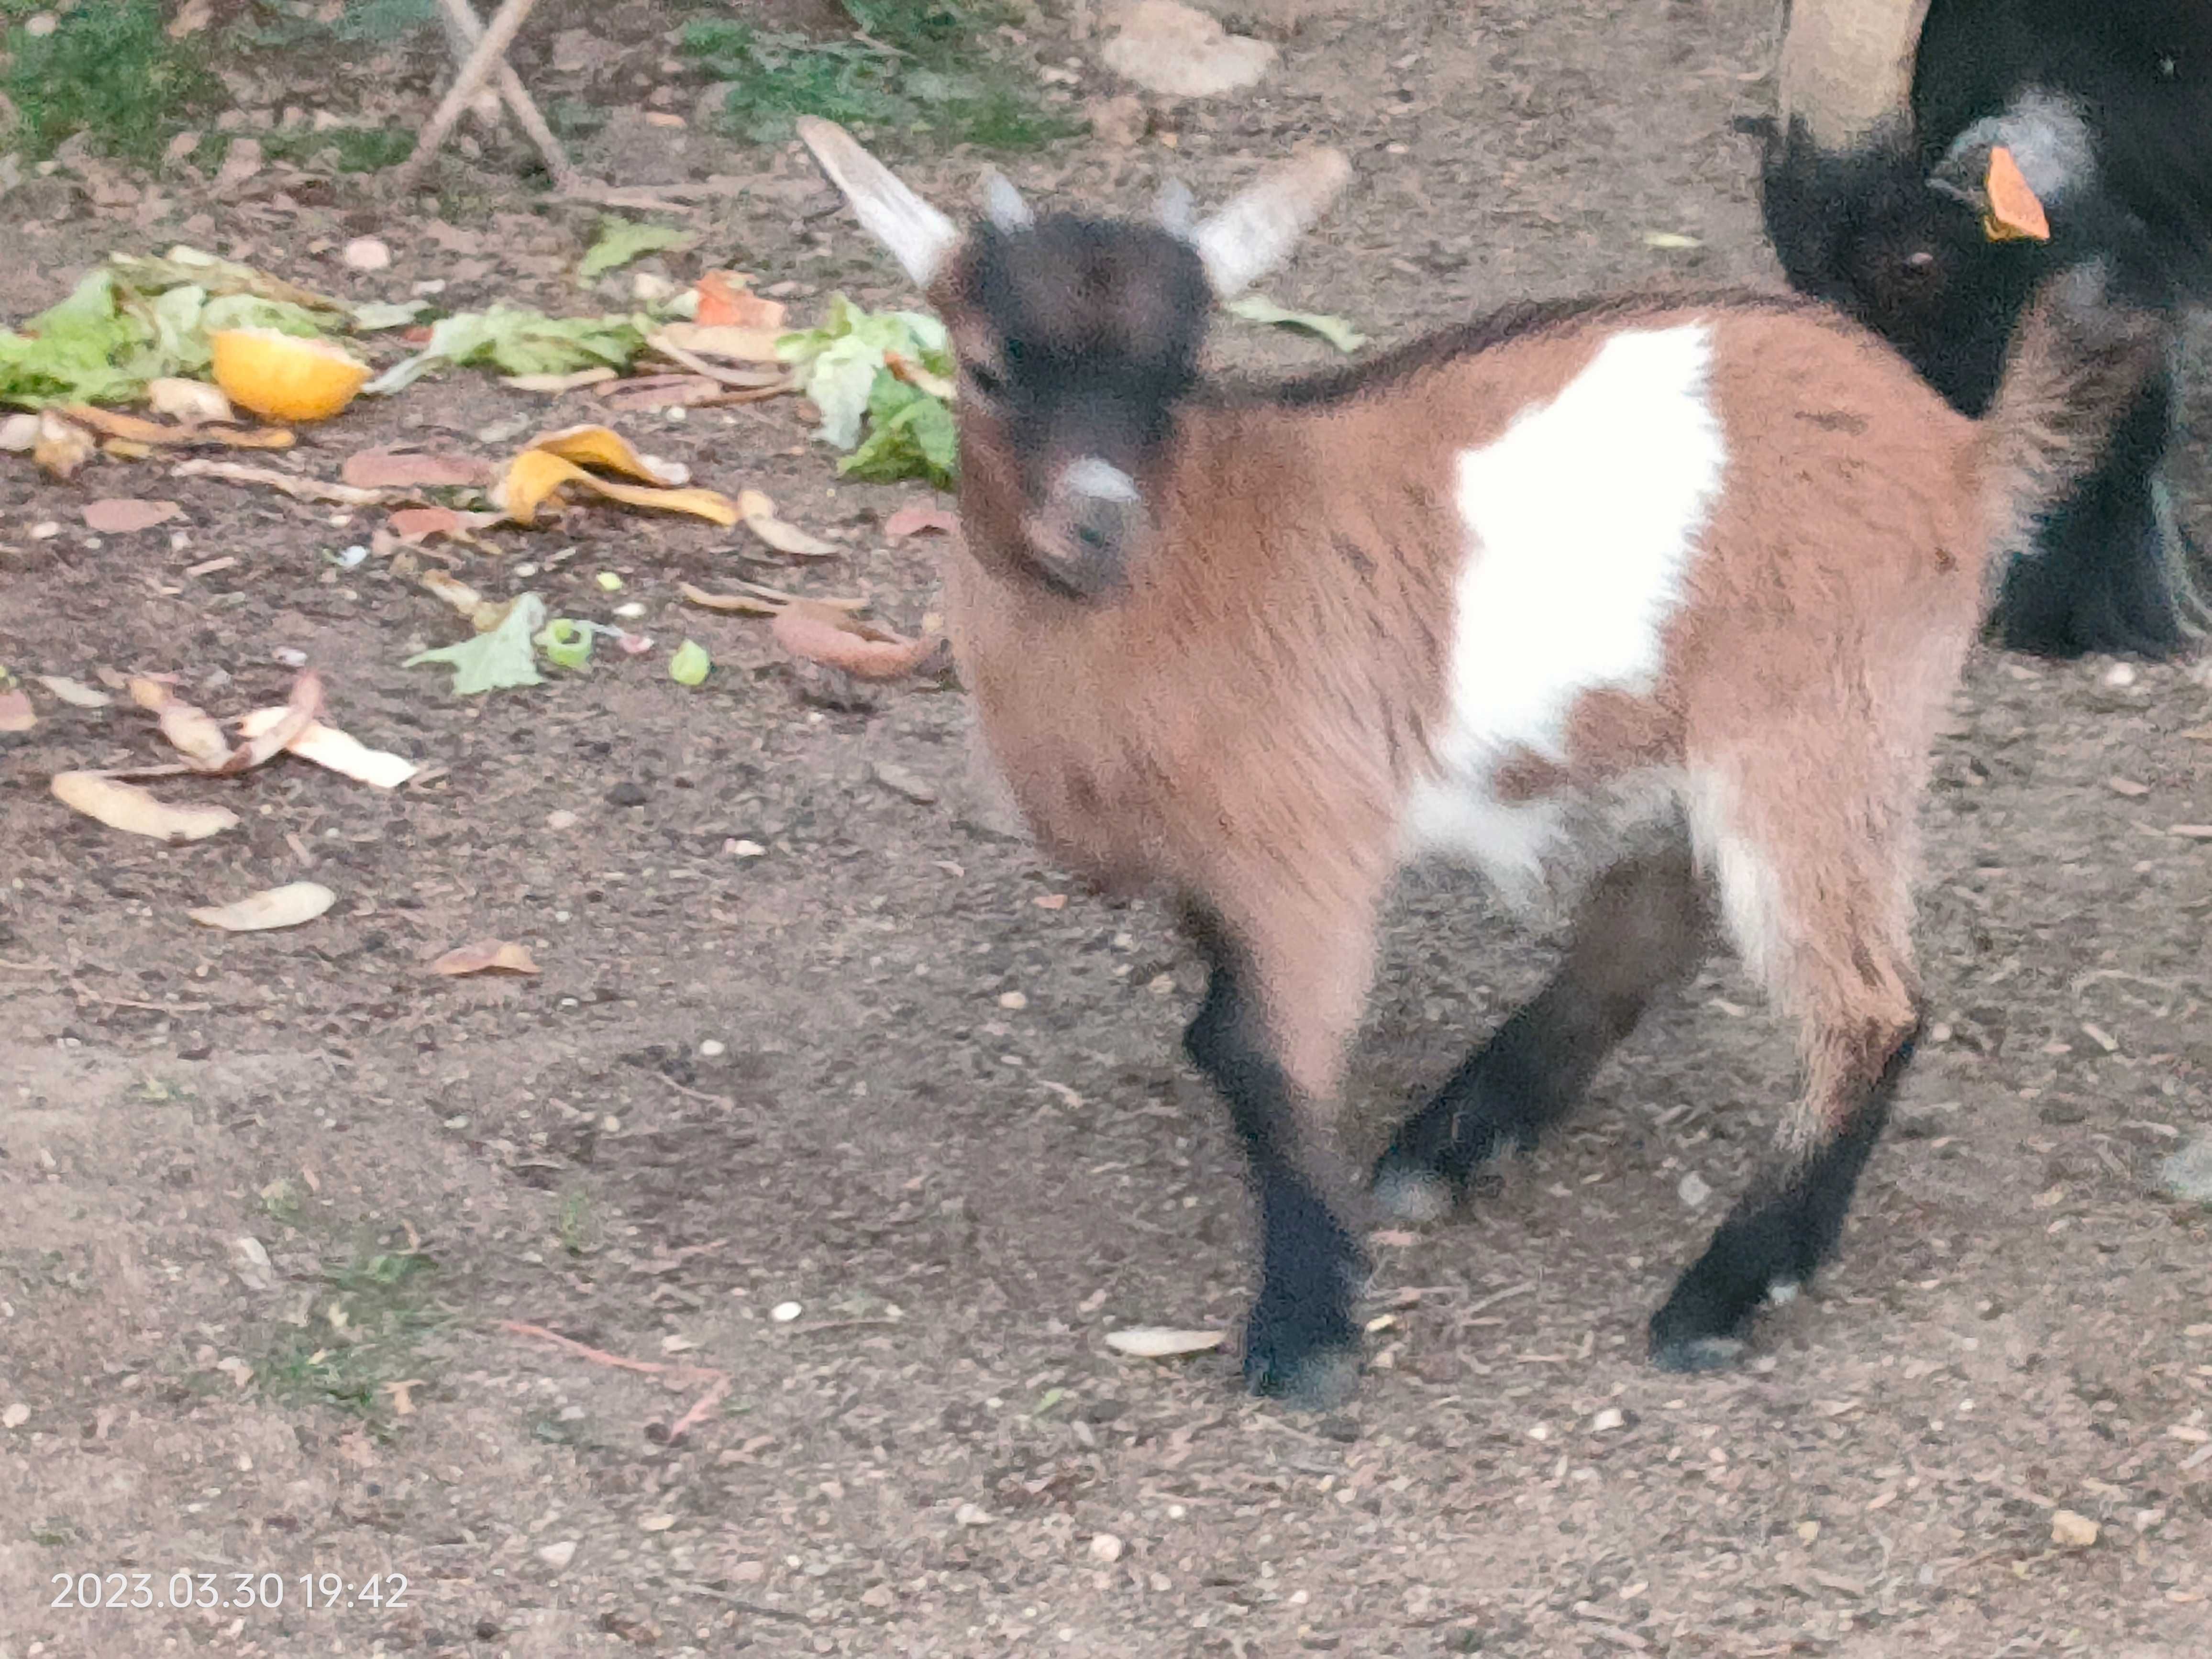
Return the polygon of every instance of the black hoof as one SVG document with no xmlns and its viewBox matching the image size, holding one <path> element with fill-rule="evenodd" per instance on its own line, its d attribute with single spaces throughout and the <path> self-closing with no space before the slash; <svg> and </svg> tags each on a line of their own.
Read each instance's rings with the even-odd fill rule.
<svg viewBox="0 0 2212 1659">
<path fill-rule="evenodd" d="M 1276 1398 L 1300 1410 L 1328 1410 L 1341 1405 L 1356 1391 L 1361 1365 L 1359 1336 L 1348 1316 L 1341 1311 L 1296 1307 L 1277 1310 L 1255 1305 L 1247 1324 L 1243 1370 L 1248 1390 L 1256 1395 Z"/>
</svg>

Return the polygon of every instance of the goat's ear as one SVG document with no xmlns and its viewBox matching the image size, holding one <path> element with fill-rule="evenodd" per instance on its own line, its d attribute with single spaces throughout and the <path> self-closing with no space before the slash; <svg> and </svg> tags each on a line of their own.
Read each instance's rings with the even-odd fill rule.
<svg viewBox="0 0 2212 1659">
<path fill-rule="evenodd" d="M 1194 228 L 1188 238 L 1199 252 L 1217 297 L 1231 298 L 1287 258 L 1306 229 L 1324 213 L 1351 178 L 1350 164 L 1341 151 L 1322 148 L 1271 170 Z"/>
<path fill-rule="evenodd" d="M 851 204 L 864 228 L 882 243 L 918 286 L 927 287 L 961 236 L 952 222 L 897 179 L 839 125 L 814 117 L 803 117 L 796 124 L 797 133 L 828 179 Z"/>
</svg>

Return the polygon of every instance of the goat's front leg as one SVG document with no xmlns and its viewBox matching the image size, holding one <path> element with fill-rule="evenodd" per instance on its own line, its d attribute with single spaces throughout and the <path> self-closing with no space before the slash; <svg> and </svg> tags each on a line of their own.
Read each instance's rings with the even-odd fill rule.
<svg viewBox="0 0 2212 1659">
<path fill-rule="evenodd" d="M 1257 1196 L 1262 1238 L 1262 1285 L 1247 1322 L 1243 1366 L 1247 1385 L 1255 1394 L 1279 1395 L 1299 1406 L 1322 1409 L 1341 1402 L 1357 1385 L 1359 1337 L 1352 1307 L 1366 1270 L 1363 1255 L 1327 1196 L 1326 1153 L 1310 1146 L 1299 1121 L 1299 1094 L 1260 1005 L 1252 957 L 1217 925 L 1201 920 L 1194 927 L 1209 962 L 1210 977 L 1205 1000 L 1184 1033 L 1184 1052 L 1223 1095 L 1243 1146 Z"/>
</svg>

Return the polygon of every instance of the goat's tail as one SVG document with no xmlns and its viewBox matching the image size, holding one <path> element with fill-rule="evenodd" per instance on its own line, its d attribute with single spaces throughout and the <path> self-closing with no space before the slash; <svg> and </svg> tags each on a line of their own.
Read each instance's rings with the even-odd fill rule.
<svg viewBox="0 0 2212 1659">
<path fill-rule="evenodd" d="M 2157 313 L 2116 298 L 2107 263 L 2100 259 L 2070 267 L 2046 283 L 2030 304 L 2016 330 L 1993 403 L 1980 423 L 1973 459 L 1990 536 L 1989 567 L 1993 580 L 2002 580 L 2015 558 L 2032 555 L 2039 528 L 2099 467 L 2124 417 L 2165 366 L 2168 325 Z"/>
</svg>

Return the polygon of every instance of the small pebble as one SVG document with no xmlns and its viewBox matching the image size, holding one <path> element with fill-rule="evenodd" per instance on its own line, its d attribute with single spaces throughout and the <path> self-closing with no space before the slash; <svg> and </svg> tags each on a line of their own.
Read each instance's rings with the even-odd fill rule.
<svg viewBox="0 0 2212 1659">
<path fill-rule="evenodd" d="M 607 790 L 605 798 L 608 803 L 619 806 L 629 807 L 642 806 L 648 798 L 646 790 L 635 781 L 625 780 L 617 783 Z"/>
<path fill-rule="evenodd" d="M 1693 1210 L 1698 1208 L 1711 1196 L 1712 1188 L 1695 1170 L 1685 1174 L 1678 1186 L 1678 1193 L 1683 1203 Z"/>
<path fill-rule="evenodd" d="M 1593 1432 L 1603 1432 L 1622 1428 L 1626 1423 L 1624 1414 L 1619 1408 L 1608 1407 L 1597 1413 L 1594 1417 L 1590 1425 Z"/>
<path fill-rule="evenodd" d="M 954 1517 L 957 1523 L 964 1527 L 981 1527 L 992 1524 L 994 1518 L 985 1509 L 972 1502 L 961 1504 L 956 1510 Z"/>
<path fill-rule="evenodd" d="M 1000 1006 L 1003 1009 L 1018 1012 L 1026 1008 L 1029 1000 L 1023 993 L 1017 991 L 1009 991 L 1001 994 L 997 1000 Z"/>
<path fill-rule="evenodd" d="M 641 601 L 629 601 L 614 608 L 613 613 L 617 617 L 627 620 L 638 619 L 646 613 L 646 606 Z"/>
<path fill-rule="evenodd" d="M 579 1546 L 576 1540 L 562 1540 L 539 1548 L 537 1553 L 539 1559 L 557 1570 L 565 1568 L 573 1559 Z"/>
<path fill-rule="evenodd" d="M 669 1530 L 675 1525 L 676 1518 L 672 1514 L 661 1513 L 641 1517 L 639 1523 L 641 1529 L 649 1532 L 659 1532 Z"/>
<path fill-rule="evenodd" d="M 2162 1186 L 2173 1198 L 2212 1206 L 2212 1134 L 2207 1134 L 2166 1158 L 2160 1164 L 2159 1174 Z"/>
<path fill-rule="evenodd" d="M 719 1040 L 709 1038 L 701 1042 L 697 1048 L 700 1056 L 708 1058 L 720 1057 L 726 1051 L 725 1044 Z"/>
<path fill-rule="evenodd" d="M 9 1404 L 3 1411 L 0 1411 L 0 1426 L 12 1430 L 27 1422 L 31 1415 L 30 1407 L 19 1401 Z"/>
<path fill-rule="evenodd" d="M 1102 1532 L 1093 1535 L 1089 1543 L 1089 1553 L 1093 1559 L 1106 1564 L 1111 1564 L 1119 1560 L 1124 1551 L 1124 1542 L 1120 1537 L 1109 1532 Z"/>
<path fill-rule="evenodd" d="M 878 762 L 874 763 L 872 770 L 876 781 L 894 793 L 919 804 L 933 804 L 939 798 L 938 791 L 926 781 L 906 769 L 891 763 Z"/>
<path fill-rule="evenodd" d="M 771 1310 L 770 1318 L 777 1322 L 791 1322 L 796 1321 L 803 1312 L 802 1304 L 795 1301 L 787 1301 L 776 1304 Z"/>
<path fill-rule="evenodd" d="M 732 839 L 726 841 L 724 851 L 734 856 L 745 859 L 755 859 L 767 856 L 768 849 L 757 842 L 746 839 Z"/>
<path fill-rule="evenodd" d="M 2104 674 L 2102 682 L 2106 686 L 2114 688 L 2127 688 L 2135 684 L 2138 677 L 2136 670 L 2130 664 L 2122 662 L 2112 665 Z"/>
<path fill-rule="evenodd" d="M 2063 1547 L 2073 1549 L 2086 1549 L 2095 1545 L 2100 1534 L 2097 1523 L 2074 1511 L 2061 1509 L 2055 1511 L 2051 1519 L 2051 1536 L 2054 1543 Z"/>
<path fill-rule="evenodd" d="M 576 812 L 565 809 L 558 809 L 549 814 L 546 820 L 547 828 L 553 830 L 563 830 L 574 826 L 579 820 Z"/>
<path fill-rule="evenodd" d="M 380 271 L 388 269 L 392 262 L 392 251 L 386 243 L 375 237 L 364 236 L 353 239 L 345 244 L 341 255 L 343 263 L 350 269 L 366 272 Z"/>
</svg>

